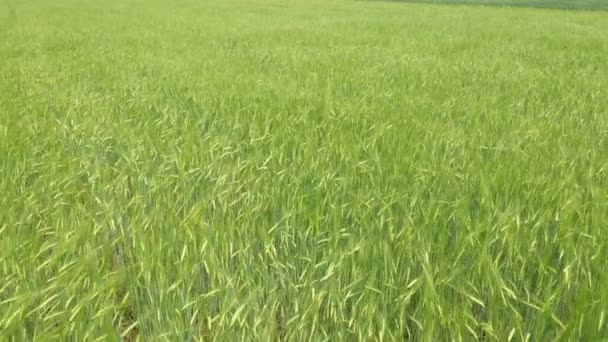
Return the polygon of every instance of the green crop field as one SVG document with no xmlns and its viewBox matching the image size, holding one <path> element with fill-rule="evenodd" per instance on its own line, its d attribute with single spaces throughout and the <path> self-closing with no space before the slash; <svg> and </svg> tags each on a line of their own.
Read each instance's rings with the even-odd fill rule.
<svg viewBox="0 0 608 342">
<path fill-rule="evenodd" d="M 235 341 L 242 340 L 279 341 L 450 341 L 608 341 L 608 12 L 502 7 L 436 5 L 370 1 L 216 0 L 0 0 L 0 336 L 2 341 Z"/>
<path fill-rule="evenodd" d="M 584 10 L 597 10 L 608 11 L 608 0 L 384 0 L 387 1 L 397 1 L 415 3 L 449 4 L 458 5 L 475 5 L 498 6 L 516 6 L 523 7 L 546 8 L 561 9 Z M 376 2 L 380 0 L 372 0 Z"/>
</svg>

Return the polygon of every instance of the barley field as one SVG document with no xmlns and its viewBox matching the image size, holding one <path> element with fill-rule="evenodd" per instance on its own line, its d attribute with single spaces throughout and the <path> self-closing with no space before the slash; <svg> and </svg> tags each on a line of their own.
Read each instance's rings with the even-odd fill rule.
<svg viewBox="0 0 608 342">
<path fill-rule="evenodd" d="M 0 333 L 3 341 L 488 341 L 608 341 L 608 12 L 506 7 L 460 6 L 371 1 L 221 0 L 0 0 Z"/>
<path fill-rule="evenodd" d="M 513 6 L 539 8 L 561 9 L 582 10 L 593 10 L 608 11 L 608 1 L 604 0 L 368 0 L 371 1 L 394 1 L 412 3 L 426 3 L 452 5 L 479 5 L 500 7 L 503 6 Z"/>
</svg>

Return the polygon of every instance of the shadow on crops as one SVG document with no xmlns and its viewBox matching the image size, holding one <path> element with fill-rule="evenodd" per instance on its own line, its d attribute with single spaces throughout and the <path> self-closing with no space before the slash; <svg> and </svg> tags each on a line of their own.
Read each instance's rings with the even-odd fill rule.
<svg viewBox="0 0 608 342">
<path fill-rule="evenodd" d="M 371 1 L 383 1 L 409 3 L 438 4 L 449 5 L 472 5 L 498 7 L 520 7 L 539 8 L 552 9 L 575 10 L 598 11 L 608 11 L 608 0 L 368 0 Z"/>
</svg>

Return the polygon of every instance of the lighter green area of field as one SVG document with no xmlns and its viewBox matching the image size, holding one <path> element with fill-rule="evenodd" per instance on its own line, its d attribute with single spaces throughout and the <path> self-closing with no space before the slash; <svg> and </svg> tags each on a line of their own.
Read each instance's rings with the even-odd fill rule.
<svg viewBox="0 0 608 342">
<path fill-rule="evenodd" d="M 608 97 L 608 13 L 368 2 L 281 1 L 154 1 L 0 0 L 0 331 L 7 340 L 160 340 L 427 340 L 472 339 L 549 341 L 554 339 L 596 341 L 608 339 Z"/>
</svg>

